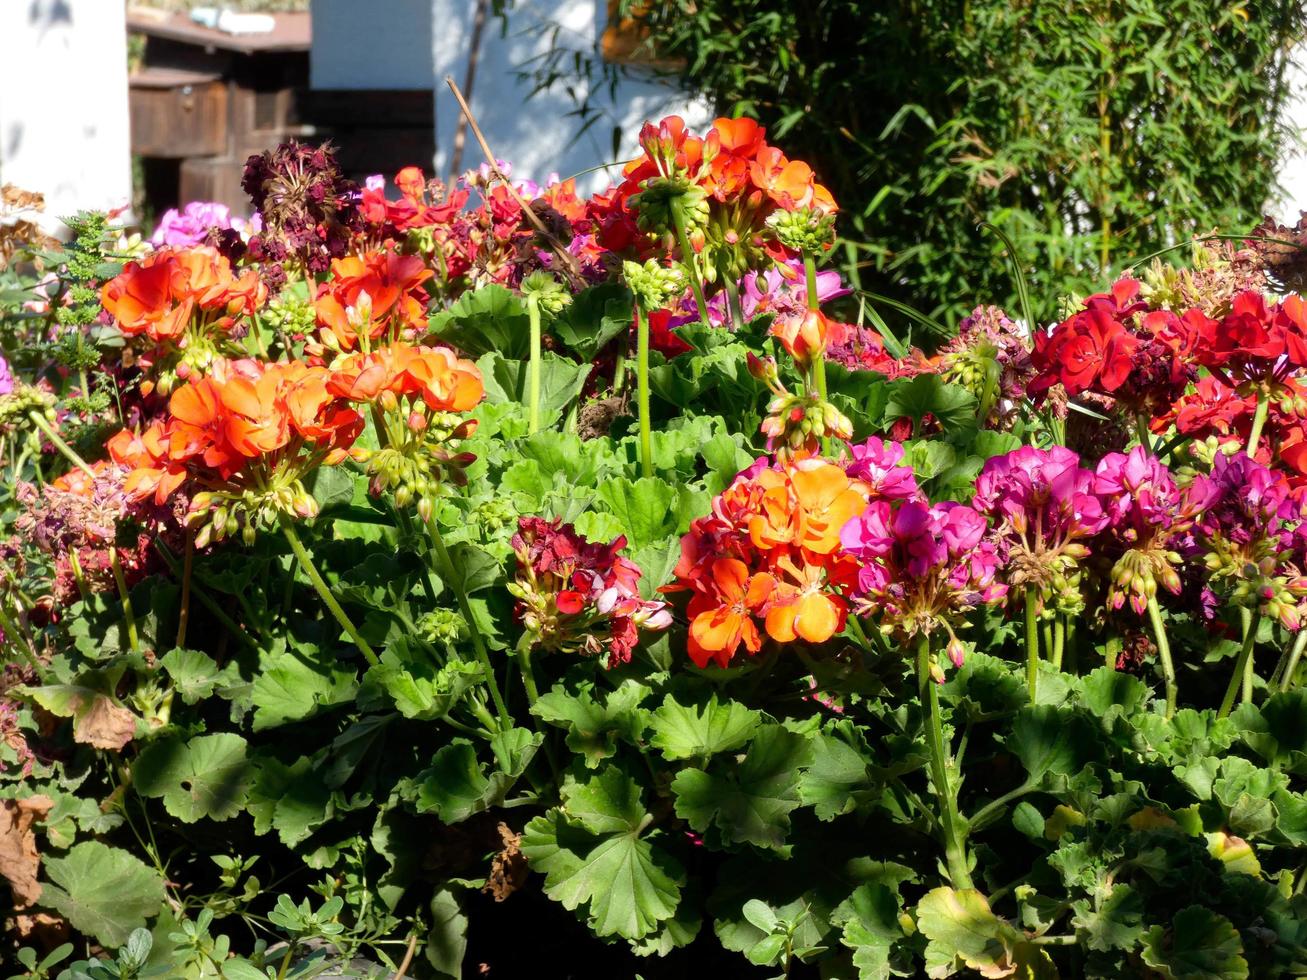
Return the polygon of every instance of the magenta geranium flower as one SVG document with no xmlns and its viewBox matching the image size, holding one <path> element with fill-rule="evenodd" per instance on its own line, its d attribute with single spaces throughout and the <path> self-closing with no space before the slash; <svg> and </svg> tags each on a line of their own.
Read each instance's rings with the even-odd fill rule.
<svg viewBox="0 0 1307 980">
<path fill-rule="evenodd" d="M 848 476 L 867 485 L 871 491 L 871 497 L 892 500 L 922 499 L 922 494 L 911 467 L 901 463 L 906 453 L 901 444 L 872 436 L 863 443 L 851 446 L 852 458 L 845 467 Z"/>
<path fill-rule="evenodd" d="M 1118 610 L 1128 599 L 1135 612 L 1142 614 L 1156 594 L 1159 581 L 1168 591 L 1178 594 L 1182 588 L 1178 568 L 1182 552 L 1192 547 L 1190 532 L 1201 503 L 1200 495 L 1182 494 L 1168 468 L 1139 445 L 1126 454 L 1112 452 L 1099 461 L 1095 474 L 1095 491 L 1105 500 L 1110 521 L 1110 549 L 1118 555 L 1112 573 L 1107 604 Z"/>
<path fill-rule="evenodd" d="M 1217 455 L 1210 475 L 1197 477 L 1189 489 L 1190 506 L 1196 516 L 1194 551 L 1200 558 L 1209 578 L 1209 591 L 1227 596 L 1237 605 L 1257 609 L 1261 614 L 1276 617 L 1288 630 L 1300 629 L 1307 582 L 1302 573 L 1301 549 L 1294 546 L 1303 539 L 1301 514 L 1284 476 L 1254 461 L 1242 452 L 1231 456 Z"/>
<path fill-rule="evenodd" d="M 3 356 L 0 356 L 0 395 L 6 395 L 11 393 L 14 388 L 14 381 L 12 372 L 10 366 Z"/>
<path fill-rule="evenodd" d="M 1000 558 L 985 535 L 989 525 L 983 516 L 968 506 L 951 502 L 932 505 L 918 500 L 899 501 L 874 500 L 859 517 L 849 521 L 841 531 L 841 548 L 861 562 L 853 598 L 855 608 L 863 615 L 880 614 L 882 631 L 906 637 L 928 635 L 943 627 L 949 637 L 947 652 L 956 665 L 961 662 L 963 648 L 954 631 L 972 608 L 1002 600 L 1007 588 L 996 581 Z"/>
<path fill-rule="evenodd" d="M 1057 445 L 1047 450 L 1027 446 L 987 461 L 978 478 L 972 507 L 996 521 L 995 543 L 1007 567 L 1007 581 L 1012 587 L 1033 590 L 1040 608 L 1051 602 L 1060 612 L 1078 613 L 1084 606 L 1080 585 L 1080 561 L 1091 553 L 1090 541 L 1109 524 L 1109 517 L 1095 488 L 1095 475 L 1081 466 L 1077 453 Z"/>
</svg>

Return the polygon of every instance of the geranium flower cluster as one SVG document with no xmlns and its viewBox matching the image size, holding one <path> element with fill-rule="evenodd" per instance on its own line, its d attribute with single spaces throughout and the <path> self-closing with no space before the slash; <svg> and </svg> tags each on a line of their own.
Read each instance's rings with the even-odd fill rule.
<svg viewBox="0 0 1307 980">
<path fill-rule="evenodd" d="M 996 579 L 1000 563 L 994 544 L 985 537 L 989 526 L 984 516 L 964 504 L 949 502 L 932 505 L 920 500 L 887 501 L 873 501 L 858 519 L 849 521 L 841 530 L 841 548 L 860 562 L 853 598 L 859 614 L 880 616 L 882 632 L 906 638 L 928 636 L 942 627 L 949 637 L 946 650 L 955 666 L 962 663 L 964 648 L 954 630 L 976 606 L 1000 602 L 1008 588 Z"/>
<path fill-rule="evenodd" d="M 669 117 L 656 124 L 646 123 L 640 134 L 641 155 L 624 167 L 623 180 L 611 199 L 611 213 L 600 221 L 599 243 L 616 252 L 632 246 L 640 253 L 659 240 L 668 253 L 687 244 L 703 259 L 704 278 L 735 283 L 749 271 L 767 267 L 769 253 L 780 259 L 797 249 L 780 241 L 775 216 L 780 212 L 803 212 L 828 231 L 836 206 L 828 190 L 817 182 L 811 168 L 805 162 L 789 160 L 781 151 L 765 142 L 765 130 L 750 119 L 717 119 L 703 138 L 691 134 L 680 117 Z M 649 237 L 643 245 L 630 232 L 632 223 Z M 693 256 L 681 255 L 682 262 L 690 262 Z"/>
<path fill-rule="evenodd" d="M 1186 356 L 1194 333 L 1186 321 L 1194 311 L 1182 318 L 1170 310 L 1152 310 L 1140 298 L 1141 283 L 1127 276 L 1115 282 L 1109 292 L 1091 295 L 1079 310 L 1047 332 L 1036 334 L 1032 361 L 1036 374 L 1027 389 L 1036 397 L 1060 383 L 1071 397 L 1087 392 L 1113 397 L 1128 414 L 1151 418 L 1166 412 L 1196 376 L 1195 364 Z"/>
<path fill-rule="evenodd" d="M 439 485 L 445 481 L 458 485 L 465 483 L 464 468 L 476 458 L 472 454 L 456 451 L 457 443 L 471 435 L 477 423 L 462 416 L 480 402 L 485 391 L 482 376 L 476 365 L 455 355 L 449 348 L 434 348 L 397 342 L 367 353 L 355 353 L 337 360 L 328 375 L 327 392 L 348 402 L 373 406 L 381 447 L 376 450 L 355 449 L 352 456 L 367 465 L 373 495 L 393 490 L 397 506 L 404 507 L 415 501 L 424 521 L 429 517 Z"/>
<path fill-rule="evenodd" d="M 671 615 L 663 601 L 642 599 L 637 588 L 642 575 L 639 567 L 618 553 L 627 545 L 623 535 L 606 544 L 587 541 L 572 525 L 540 517 L 522 517 L 511 543 L 517 562 L 516 579 L 507 586 L 516 599 L 515 614 L 524 627 L 526 643 L 550 652 L 576 653 L 602 659 L 608 669 L 630 661 L 641 630 L 660 631 L 671 625 Z"/>
<path fill-rule="evenodd" d="M 318 287 L 313 303 L 319 329 L 315 351 L 324 348 L 348 351 L 384 338 L 389 340 L 412 339 L 425 330 L 429 296 L 421 286 L 434 275 L 420 256 L 399 254 L 389 251 L 372 251 L 361 255 L 332 260 L 330 277 Z"/>
<path fill-rule="evenodd" d="M 910 470 L 896 465 L 897 460 L 868 445 L 852 473 L 865 472 L 869 479 L 864 482 L 842 466 L 817 457 L 757 461 L 714 500 L 710 515 L 695 520 L 682 540 L 682 554 L 668 591 L 690 591 L 688 653 L 697 664 L 727 666 L 742 644 L 750 654 L 762 648 L 762 631 L 778 642 L 824 642 L 842 630 L 849 610 L 845 594 L 857 574 L 857 564 L 840 550 L 840 529 L 862 513 L 879 491 L 871 477 L 877 476 L 885 494 L 916 493 Z"/>
<path fill-rule="evenodd" d="M 177 377 L 184 380 L 193 372 L 204 373 L 215 359 L 236 355 L 241 348 L 234 342 L 245 333 L 244 317 L 254 314 L 266 300 L 267 290 L 254 269 L 247 269 L 237 275 L 228 259 L 213 247 L 199 245 L 183 248 L 160 248 L 137 262 L 128 262 L 123 271 L 101 287 L 101 304 L 125 336 L 147 338 L 156 348 L 146 352 L 146 363 L 159 362 L 161 373 L 159 389 L 166 395 Z"/>
<path fill-rule="evenodd" d="M 1063 613 L 1079 613 L 1084 607 L 1081 580 L 1081 562 L 1091 554 L 1091 542 L 1111 521 L 1096 490 L 1095 473 L 1081 466 L 1078 455 L 1062 446 L 1046 450 L 1024 447 L 988 460 L 977 479 L 973 507 L 995 522 L 994 538 L 1009 587 L 1032 593 L 1041 611 L 1047 605 Z"/>
<path fill-rule="evenodd" d="M 1284 476 L 1256 462 L 1243 453 L 1217 456 L 1210 474 L 1198 476 L 1189 490 L 1196 511 L 1195 530 L 1209 584 L 1235 605 L 1255 609 L 1261 614 L 1279 620 L 1286 629 L 1297 631 L 1301 626 L 1303 600 L 1307 595 L 1307 578 L 1302 574 L 1304 550 L 1303 500 L 1294 496 Z"/>
<path fill-rule="evenodd" d="M 124 429 L 108 442 L 111 460 L 130 470 L 123 488 L 132 499 L 152 498 L 161 505 L 185 483 L 192 494 L 188 523 L 198 528 L 197 545 L 240 532 L 250 542 L 259 528 L 272 526 L 283 516 L 312 517 L 319 507 L 302 482 L 317 466 L 341 463 L 364 425 L 362 416 L 328 388 L 330 371 L 298 362 L 262 362 L 248 359 L 215 362 L 211 375 L 180 387 L 170 398 L 167 419 L 155 422 L 139 434 Z"/>
</svg>

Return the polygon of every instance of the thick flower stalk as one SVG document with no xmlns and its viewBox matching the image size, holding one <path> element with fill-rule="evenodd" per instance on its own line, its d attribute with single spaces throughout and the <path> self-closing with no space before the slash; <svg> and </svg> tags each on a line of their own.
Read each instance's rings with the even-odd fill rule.
<svg viewBox="0 0 1307 980">
<path fill-rule="evenodd" d="M 994 538 L 1009 588 L 1024 595 L 1029 615 L 1059 618 L 1080 615 L 1085 607 L 1081 579 L 1081 562 L 1091 553 L 1090 542 L 1110 521 L 1096 490 L 1094 472 L 1081 467 L 1078 455 L 1060 446 L 1045 450 L 1025 446 L 1008 454 L 989 459 L 977 479 L 973 507 L 996 522 Z M 1037 682 L 1038 649 L 1034 629 L 1027 628 L 1027 680 L 1033 696 Z"/>
<path fill-rule="evenodd" d="M 840 554 L 839 528 L 864 511 L 870 488 L 847 475 L 839 465 L 810 456 L 799 460 L 778 458 L 774 464 L 764 458 L 744 472 L 713 501 L 711 514 L 695 520 L 682 540 L 682 552 L 673 583 L 664 591 L 690 591 L 688 654 L 700 668 L 712 662 L 727 667 L 742 645 L 750 655 L 761 650 L 764 634 L 777 642 L 823 643 L 843 629 L 849 608 L 843 593 L 852 585 L 857 563 Z"/>
<path fill-rule="evenodd" d="M 996 580 L 999 558 L 986 533 L 989 525 L 982 515 L 966 505 L 951 503 L 932 505 L 914 499 L 896 502 L 877 500 L 870 503 L 862 514 L 846 523 L 839 534 L 843 551 L 860 563 L 852 605 L 859 614 L 879 616 L 879 630 L 906 643 L 915 642 L 918 695 L 923 713 L 932 784 L 941 810 L 940 825 L 950 878 L 955 888 L 971 888 L 969 861 L 965 849 L 965 831 L 957 807 L 956 784 L 950 777 L 950 753 L 944 737 L 937 685 L 944 673 L 933 657 L 931 637 L 942 631 L 948 638 L 944 651 L 956 666 L 963 661 L 964 648 L 955 631 L 973 609 L 1002 600 L 1007 588 Z"/>
<path fill-rule="evenodd" d="M 671 615 L 663 601 L 641 599 L 638 588 L 643 571 L 620 553 L 627 544 L 623 535 L 606 544 L 588 541 L 569 524 L 539 517 L 522 517 L 511 543 L 517 561 L 516 579 L 507 586 L 517 600 L 515 614 L 524 628 L 524 648 L 601 658 L 608 669 L 630 661 L 641 630 L 660 631 L 671 625 Z M 534 700 L 533 679 L 526 673 L 530 696 Z"/>
<path fill-rule="evenodd" d="M 656 260 L 651 259 L 641 264 L 628 261 L 623 264 L 623 274 L 635 298 L 635 316 L 637 336 L 637 389 L 640 450 L 643 476 L 653 476 L 652 429 L 649 376 L 650 330 L 649 317 L 653 312 L 664 308 L 672 297 L 679 295 L 684 289 L 684 280 L 678 268 L 660 265 Z"/>
</svg>

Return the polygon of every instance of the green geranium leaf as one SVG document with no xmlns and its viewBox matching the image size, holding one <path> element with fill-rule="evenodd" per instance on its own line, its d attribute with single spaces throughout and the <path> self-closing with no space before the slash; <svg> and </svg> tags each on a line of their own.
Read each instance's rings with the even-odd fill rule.
<svg viewBox="0 0 1307 980">
<path fill-rule="evenodd" d="M 891 383 L 889 399 L 885 409 L 884 418 L 887 424 L 899 418 L 909 418 L 918 426 L 926 415 L 936 418 L 946 431 L 974 426 L 977 404 L 975 396 L 965 388 L 944 382 L 937 374 L 922 374 L 912 378 Z"/>
<path fill-rule="evenodd" d="M 249 793 L 247 808 L 253 819 L 255 832 L 260 835 L 275 830 L 284 846 L 295 848 L 326 822 L 334 813 L 330 792 L 307 756 L 301 756 L 289 767 L 273 757 L 260 758 L 258 776 Z"/>
<path fill-rule="evenodd" d="M 380 665 L 370 669 L 366 678 L 377 681 L 390 696 L 401 714 L 413 720 L 430 721 L 444 717 L 481 678 L 481 667 L 476 663 L 452 659 L 438 667 L 425 658 L 406 664 L 394 649 L 387 649 L 382 656 Z"/>
<path fill-rule="evenodd" d="M 598 488 L 598 496 L 605 508 L 619 519 L 626 531 L 629 544 L 634 550 L 682 534 L 695 517 L 707 512 L 710 501 L 706 493 L 672 485 L 664 480 L 653 478 L 643 478 L 637 481 L 618 479 L 606 481 Z"/>
<path fill-rule="evenodd" d="M 1077 774 L 1087 765 L 1101 759 L 1101 745 L 1098 735 L 1081 714 L 1072 709 L 1046 704 L 1024 706 L 1014 717 L 1006 742 L 1007 748 L 1021 760 L 1031 782 L 1037 782 L 1047 774 Z"/>
<path fill-rule="evenodd" d="M 817 817 L 824 821 L 830 821 L 841 815 L 852 812 L 872 793 L 876 791 L 876 785 L 869 775 L 865 744 L 861 744 L 861 737 L 854 726 L 832 727 L 831 732 L 820 734 L 813 742 L 813 758 L 800 783 L 800 798 L 804 804 L 814 806 Z"/>
<path fill-rule="evenodd" d="M 574 362 L 546 350 L 541 357 L 541 412 L 555 418 L 570 403 L 579 396 L 591 369 L 591 365 Z M 485 387 L 486 400 L 491 404 L 522 403 L 526 397 L 529 368 L 529 361 L 506 358 L 504 354 L 496 350 L 482 355 L 477 361 L 477 367 L 481 370 Z"/>
<path fill-rule="evenodd" d="M 835 910 L 831 920 L 842 927 L 841 943 L 853 951 L 853 964 L 858 970 L 859 980 L 888 980 L 895 972 L 891 966 L 891 951 L 894 943 L 904 938 L 900 915 L 902 911 L 902 901 L 897 889 L 881 883 L 868 883 L 858 887 L 849 898 Z"/>
<path fill-rule="evenodd" d="M 683 769 L 673 781 L 672 788 L 676 795 L 675 811 L 700 833 L 715 825 L 724 841 L 749 844 L 783 851 L 790 824 L 789 813 L 801 804 L 798 788 L 802 770 L 811 763 L 813 750 L 810 740 L 779 725 L 767 725 L 758 729 L 742 762 L 714 767 L 711 772 L 695 769 Z"/>
<path fill-rule="evenodd" d="M 1081 942 L 1089 949 L 1101 951 L 1112 949 L 1132 950 L 1136 948 L 1144 932 L 1142 921 L 1144 906 L 1143 898 L 1128 885 L 1115 883 L 1105 894 L 1098 894 L 1093 902 L 1087 899 L 1073 903 L 1074 914 L 1072 923 Z"/>
<path fill-rule="evenodd" d="M 124 944 L 133 930 L 142 926 L 161 911 L 165 897 L 163 880 L 157 873 L 131 854 L 96 841 L 86 841 L 71 848 L 65 856 L 46 856 L 44 869 L 50 883 L 43 886 L 40 903 L 56 910 L 78 931 L 93 937 L 106 948 L 114 948 Z"/>
<path fill-rule="evenodd" d="M 233 663 L 219 668 L 214 660 L 204 653 L 196 650 L 178 648 L 170 651 L 160 660 L 160 664 L 167 673 L 177 692 L 185 704 L 194 704 L 210 696 L 220 686 L 224 686 L 238 679 Z"/>
<path fill-rule="evenodd" d="M 928 940 L 926 951 L 926 974 L 931 977 L 948 977 L 966 967 L 991 976 L 1009 976 L 1008 963 L 1020 936 L 1010 924 L 994 915 L 984 895 L 974 889 L 957 890 L 942 886 L 926 894 L 917 906 L 917 927 Z"/>
<path fill-rule="evenodd" d="M 574 297 L 572 302 L 549 326 L 549 331 L 560 339 L 584 361 L 591 361 L 598 352 L 612 340 L 631 328 L 633 321 L 633 297 L 623 283 L 611 282 L 597 285 L 583 290 Z"/>
<path fill-rule="evenodd" d="M 600 937 L 616 935 L 633 941 L 645 938 L 676 913 L 683 873 L 678 863 L 643 835 L 653 819 L 642 804 L 639 784 L 616 767 L 610 767 L 583 783 L 570 782 L 562 789 L 563 805 L 527 823 L 520 846 L 533 869 L 545 874 L 545 893 L 571 911 L 584 908 L 590 927 Z"/>
<path fill-rule="evenodd" d="M 635 744 L 640 741 L 649 722 L 649 712 L 639 706 L 650 692 L 649 688 L 633 680 L 626 680 L 616 689 L 596 698 L 591 684 L 582 684 L 574 695 L 561 684 L 539 698 L 531 712 L 545 721 L 567 730 L 566 743 L 570 749 L 582 756 L 586 767 L 593 769 L 614 753 L 619 739 Z"/>
<path fill-rule="evenodd" d="M 475 747 L 466 739 L 456 739 L 436 752 L 430 767 L 418 775 L 418 809 L 423 812 L 435 812 L 443 823 L 454 824 L 502 803 L 509 790 L 525 770 L 541 743 L 542 736 L 519 727 L 496 734 L 490 742 L 496 765 L 488 774 L 477 758 Z"/>
<path fill-rule="evenodd" d="M 430 903 L 432 929 L 428 931 L 425 954 L 428 962 L 435 970 L 437 976 L 450 978 L 456 980 L 464 975 L 463 964 L 467 943 L 468 918 L 461 908 L 453 892 L 448 888 L 442 888 L 434 894 Z"/>
<path fill-rule="evenodd" d="M 136 790 L 146 797 L 161 798 L 168 812 L 184 823 L 193 823 L 202 818 L 226 821 L 240 812 L 255 774 L 254 764 L 246 757 L 246 741 L 232 732 L 197 737 L 190 740 L 168 739 L 151 744 L 140 756 L 133 768 L 133 779 Z"/>
<path fill-rule="evenodd" d="M 669 760 L 704 759 L 716 753 L 738 748 L 750 739 L 760 722 L 761 714 L 733 700 L 720 704 L 715 693 L 702 705 L 681 705 L 670 693 L 650 718 L 650 743 Z"/>
<path fill-rule="evenodd" d="M 1270 765 L 1300 775 L 1307 775 L 1307 689 L 1275 693 L 1258 707 L 1245 702 L 1230 719 L 1237 727 L 1244 742 Z"/>
<path fill-rule="evenodd" d="M 357 690 L 354 671 L 320 653 L 311 659 L 304 653 L 288 651 L 269 661 L 254 680 L 252 694 L 254 709 L 253 730 L 257 732 L 310 717 L 322 708 L 343 704 L 352 700 Z"/>
<path fill-rule="evenodd" d="M 508 358 L 524 358 L 529 352 L 530 324 L 525 304 L 519 296 L 499 284 L 488 284 L 474 290 L 467 290 L 449 309 L 438 312 L 430 318 L 430 332 L 473 358 L 491 352 L 497 352 Z"/>
<path fill-rule="evenodd" d="M 1175 916 L 1169 929 L 1161 925 L 1154 925 L 1145 936 L 1142 955 L 1144 962 L 1169 980 L 1243 980 L 1249 976 L 1248 964 L 1243 956 L 1243 946 L 1239 933 L 1227 918 L 1201 906 L 1193 905 L 1179 911 Z"/>
</svg>

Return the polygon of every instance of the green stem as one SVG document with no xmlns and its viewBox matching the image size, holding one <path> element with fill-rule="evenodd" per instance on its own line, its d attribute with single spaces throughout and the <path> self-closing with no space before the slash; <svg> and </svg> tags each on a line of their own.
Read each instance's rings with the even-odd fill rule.
<svg viewBox="0 0 1307 980">
<path fill-rule="evenodd" d="M 679 207 L 672 207 L 672 215 L 683 264 L 687 269 L 699 316 L 701 322 L 708 323 L 708 308 L 698 267 L 697 256 L 690 243 L 685 224 L 684 217 Z"/>
<path fill-rule="evenodd" d="M 541 320 L 538 297 L 533 293 L 526 296 L 526 301 L 530 330 L 530 352 L 528 393 L 529 403 L 529 433 L 538 432 L 540 424 L 540 406 L 542 351 Z"/>
<path fill-rule="evenodd" d="M 1166 708 L 1166 718 L 1171 718 L 1176 711 L 1178 698 L 1178 685 L 1168 639 L 1156 598 L 1151 597 L 1148 604 L 1148 611 L 1163 672 Z"/>
<path fill-rule="evenodd" d="M 523 684 L 527 697 L 529 705 L 533 707 L 538 699 L 538 690 L 535 680 L 533 668 L 531 661 L 531 643 L 525 634 L 516 648 L 516 654 L 519 662 Z"/>
<path fill-rule="evenodd" d="M 29 412 L 29 418 L 51 443 L 70 463 L 79 468 L 89 477 L 93 480 L 97 477 L 94 471 L 60 436 L 43 416 L 35 409 Z"/>
<path fill-rule="evenodd" d="M 1030 701 L 1034 704 L 1037 695 L 1039 650 L 1037 605 L 1037 598 L 1033 590 L 1028 587 L 1025 591 L 1025 634 L 1026 656 L 1026 675 Z"/>
<path fill-rule="evenodd" d="M 1241 648 L 1230 680 L 1217 715 L 1218 719 L 1227 717 L 1233 708 L 1236 698 L 1244 684 L 1245 673 L 1252 658 L 1260 616 L 1251 610 L 1241 607 L 1241 618 L 1243 622 L 1243 634 Z"/>
<path fill-rule="evenodd" d="M 738 332 L 746 325 L 739 293 L 738 283 L 727 276 L 724 285 L 733 329 Z"/>
<path fill-rule="evenodd" d="M 649 375 L 649 350 L 650 344 L 648 318 L 644 310 L 637 303 L 636 308 L 637 334 L 637 377 L 639 437 L 642 471 L 643 477 L 652 477 L 654 473 L 652 456 Z"/>
<path fill-rule="evenodd" d="M 483 670 L 491 698 L 505 730 L 513 726 L 513 720 L 507 709 L 499 688 L 494 669 L 482 636 L 478 627 L 462 580 L 457 577 L 452 559 L 434 517 L 428 523 L 428 529 L 441 564 L 440 573 L 455 594 L 460 610 L 467 624 L 476 657 Z"/>
<path fill-rule="evenodd" d="M 27 641 L 26 635 L 19 629 L 14 620 L 10 618 L 4 606 L 0 603 L 0 629 L 14 648 L 18 650 L 39 678 L 43 675 L 43 668 Z"/>
<path fill-rule="evenodd" d="M 381 661 L 360 633 L 339 603 L 322 577 L 296 531 L 292 520 L 283 515 L 281 523 L 284 534 L 302 569 L 326 606 L 338 623 L 355 644 L 370 665 L 377 666 Z"/>
<path fill-rule="evenodd" d="M 1245 453 L 1251 458 L 1255 455 L 1263 428 L 1267 419 L 1270 405 L 1270 400 L 1266 392 L 1259 392 L 1257 396 L 1257 403 Z"/>
<path fill-rule="evenodd" d="M 948 872 L 953 887 L 959 889 L 973 888 L 962 837 L 956 799 L 951 791 L 948 779 L 949 764 L 944 740 L 937 687 L 931 676 L 929 636 L 923 634 L 918 643 L 916 670 L 919 700 L 924 716 L 931 770 L 931 779 L 941 811 L 941 820 Z"/>
<path fill-rule="evenodd" d="M 1281 691 L 1288 691 L 1292 685 L 1293 679 L 1304 650 L 1307 645 L 1307 628 L 1300 628 L 1296 636 L 1286 665 L 1283 674 L 1281 675 L 1279 687 Z"/>
<path fill-rule="evenodd" d="M 194 543 L 195 535 L 194 529 L 188 528 L 186 534 L 182 576 L 180 606 L 177 632 L 175 642 L 176 648 L 184 648 L 189 624 L 191 584 L 193 571 Z"/>
<path fill-rule="evenodd" d="M 116 547 L 110 545 L 109 550 L 110 564 L 122 605 L 123 615 L 128 637 L 129 647 L 133 653 L 140 653 L 139 638 L 132 605 L 118 553 Z"/>
<path fill-rule="evenodd" d="M 1060 671 L 1062 667 L 1066 633 L 1066 617 L 1060 614 L 1055 617 L 1053 628 L 1053 646 L 1051 656 L 1051 663 L 1056 670 Z"/>
<path fill-rule="evenodd" d="M 1153 451 L 1148 425 L 1148 420 L 1144 415 L 1140 414 L 1135 416 L 1136 434 L 1140 444 L 1150 455 Z"/>
</svg>

